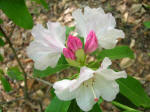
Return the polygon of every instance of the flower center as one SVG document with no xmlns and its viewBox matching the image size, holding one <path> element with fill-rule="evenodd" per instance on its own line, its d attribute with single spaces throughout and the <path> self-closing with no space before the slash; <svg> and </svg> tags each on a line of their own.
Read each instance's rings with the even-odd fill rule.
<svg viewBox="0 0 150 112">
<path fill-rule="evenodd" d="M 97 98 L 94 90 L 93 86 L 95 82 L 95 78 L 94 77 L 90 79 L 84 82 L 83 81 L 83 86 L 89 87 L 90 88 L 92 92 L 94 97 L 94 101 L 97 102 L 98 102 L 99 99 Z"/>
</svg>

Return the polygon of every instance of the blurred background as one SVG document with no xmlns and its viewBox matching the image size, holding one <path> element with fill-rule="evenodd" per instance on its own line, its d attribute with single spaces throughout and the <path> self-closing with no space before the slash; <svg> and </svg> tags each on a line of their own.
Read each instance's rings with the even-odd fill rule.
<svg viewBox="0 0 150 112">
<path fill-rule="evenodd" d="M 114 61 L 112 68 L 121 70 L 126 69 L 127 73 L 133 76 L 140 81 L 144 88 L 146 92 L 150 95 L 150 29 L 143 23 L 146 21 L 150 21 L 150 0 L 47 0 L 48 6 L 51 8 L 48 10 L 44 8 L 44 7 L 33 0 L 26 0 L 26 4 L 30 13 L 33 18 L 34 24 L 40 23 L 44 25 L 49 21 L 58 21 L 65 25 L 70 26 L 74 26 L 74 22 L 71 14 L 74 10 L 78 8 L 82 8 L 88 6 L 92 8 L 103 7 L 105 12 L 110 12 L 116 19 L 117 24 L 117 28 L 122 29 L 125 33 L 125 39 L 119 40 L 118 44 L 123 45 L 128 45 L 134 52 L 136 57 L 134 60 L 129 58 L 124 58 L 120 60 Z M 15 81 L 11 79 L 6 75 L 5 77 L 7 78 L 10 84 L 13 89 L 11 92 L 6 93 L 0 83 L 0 107 L 6 112 L 41 112 L 41 109 L 45 109 L 50 102 L 52 94 L 50 94 L 51 87 L 41 82 L 29 77 L 27 81 L 29 92 L 31 94 L 32 100 L 26 101 L 22 98 L 23 94 L 24 81 Z M 12 35 L 10 39 L 15 49 L 18 56 L 24 67 L 26 72 L 31 76 L 33 72 L 33 60 L 29 59 L 26 53 L 26 49 L 30 42 L 34 39 L 31 34 L 31 30 L 26 30 L 17 26 L 0 10 L 0 17 L 3 21 L 2 27 L 8 35 Z M 0 69 L 3 69 L 4 72 L 8 70 L 9 68 L 18 66 L 17 62 L 7 42 L 4 47 L 0 47 L 0 53 L 4 58 L 0 62 Z M 53 83 L 57 80 L 75 73 L 74 69 L 69 69 L 55 75 L 52 75 L 42 79 L 52 83 Z M 120 111 L 109 103 L 104 102 L 101 106 L 104 112 L 118 112 Z M 150 110 L 148 110 L 144 112 L 150 112 Z M 4 42 L 6 40 L 3 38 Z"/>
</svg>

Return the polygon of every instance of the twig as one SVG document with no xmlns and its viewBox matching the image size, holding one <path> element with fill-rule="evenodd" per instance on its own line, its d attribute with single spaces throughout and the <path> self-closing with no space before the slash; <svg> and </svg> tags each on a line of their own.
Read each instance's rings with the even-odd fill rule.
<svg viewBox="0 0 150 112">
<path fill-rule="evenodd" d="M 19 97 L 17 98 L 16 98 L 13 100 L 8 101 L 4 102 L 0 102 L 0 105 L 13 103 L 14 102 L 24 99 L 24 97 Z"/>
<path fill-rule="evenodd" d="M 41 112 L 44 112 L 43 106 L 41 101 L 39 101 L 40 108 Z"/>
<path fill-rule="evenodd" d="M 10 40 L 10 36 L 8 37 L 5 32 L 1 27 L 0 25 L 0 31 L 3 33 L 4 37 L 8 43 L 10 47 L 13 52 L 16 59 L 18 63 L 18 64 L 20 67 L 22 71 L 23 72 L 25 85 L 24 90 L 24 95 L 27 100 L 28 96 L 28 92 L 27 81 L 27 75 L 19 59 L 13 46 Z"/>
<path fill-rule="evenodd" d="M 28 77 L 32 78 L 45 84 L 51 86 L 53 86 L 53 84 L 47 81 L 43 80 L 39 78 L 33 77 L 28 75 Z"/>
</svg>

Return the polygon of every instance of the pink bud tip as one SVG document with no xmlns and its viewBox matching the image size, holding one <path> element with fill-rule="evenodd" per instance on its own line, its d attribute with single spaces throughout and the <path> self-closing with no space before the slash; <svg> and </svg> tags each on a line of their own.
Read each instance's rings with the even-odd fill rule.
<svg viewBox="0 0 150 112">
<path fill-rule="evenodd" d="M 69 35 L 67 43 L 68 48 L 72 50 L 74 52 L 77 50 L 82 48 L 82 44 L 81 40 L 77 37 L 70 35 Z"/>
<path fill-rule="evenodd" d="M 71 50 L 67 48 L 63 48 L 63 53 L 65 57 L 70 59 L 75 60 L 75 55 Z"/>
<path fill-rule="evenodd" d="M 96 35 L 94 31 L 90 31 L 90 32 L 87 37 L 86 39 L 85 48 L 84 46 L 85 53 L 91 53 L 97 49 L 98 45 L 98 41 Z"/>
<path fill-rule="evenodd" d="M 94 101 L 97 102 L 98 102 L 99 99 L 98 98 L 94 98 Z"/>
</svg>

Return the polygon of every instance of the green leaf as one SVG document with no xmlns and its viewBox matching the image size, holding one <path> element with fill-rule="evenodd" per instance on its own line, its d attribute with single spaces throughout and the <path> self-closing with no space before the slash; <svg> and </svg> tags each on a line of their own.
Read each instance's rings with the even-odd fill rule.
<svg viewBox="0 0 150 112">
<path fill-rule="evenodd" d="M 0 46 L 4 46 L 5 44 L 5 43 L 1 37 L 0 39 Z"/>
<path fill-rule="evenodd" d="M 4 35 L 0 30 L 0 37 L 3 37 Z"/>
<path fill-rule="evenodd" d="M 4 89 L 6 92 L 10 92 L 12 89 L 9 83 L 5 78 L 4 76 L 0 75 L 0 80 L 2 84 Z"/>
<path fill-rule="evenodd" d="M 68 110 L 67 112 L 83 112 L 78 106 L 76 102 L 76 100 L 72 100 Z"/>
<path fill-rule="evenodd" d="M 51 102 L 46 109 L 45 112 L 67 112 L 68 109 L 70 104 L 70 101 L 62 101 L 60 100 L 56 97 L 54 97 Z"/>
<path fill-rule="evenodd" d="M 31 0 L 37 3 L 38 4 L 42 4 L 45 9 L 49 9 L 49 7 L 45 0 Z"/>
<path fill-rule="evenodd" d="M 120 93 L 127 98 L 135 105 L 138 107 L 142 106 L 142 107 L 146 108 L 150 108 L 150 99 L 146 93 L 145 94 L 144 90 L 141 85 L 139 81 L 135 79 L 130 76 L 129 76 L 125 79 L 118 79 L 117 81 L 119 85 L 120 89 Z"/>
<path fill-rule="evenodd" d="M 28 11 L 28 10 L 25 4 L 25 0 L 0 0 L 0 9 L 2 9 L 2 10 L 13 22 L 19 26 L 24 28 L 27 29 L 31 29 L 33 25 L 33 22 L 32 17 Z"/>
<path fill-rule="evenodd" d="M 124 111 L 122 112 L 141 112 L 143 111 L 131 110 L 126 110 Z"/>
<path fill-rule="evenodd" d="M 4 23 L 3 22 L 2 18 L 1 20 L 0 18 L 0 24 Z"/>
<path fill-rule="evenodd" d="M 2 62 L 4 59 L 2 55 L 0 53 L 0 61 Z"/>
<path fill-rule="evenodd" d="M 96 103 L 91 111 L 88 112 L 102 112 L 102 110 L 101 110 L 99 105 Z"/>
<path fill-rule="evenodd" d="M 70 33 L 70 32 L 75 30 L 75 27 L 70 27 L 66 26 L 66 39 L 67 39 Z"/>
<path fill-rule="evenodd" d="M 68 64 L 63 54 L 62 54 L 59 60 L 57 65 L 64 64 Z"/>
<path fill-rule="evenodd" d="M 148 4 L 142 3 L 143 5 L 146 9 L 150 9 L 150 5 Z"/>
<path fill-rule="evenodd" d="M 96 56 L 98 60 L 95 62 L 93 62 L 89 63 L 88 67 L 93 68 L 98 68 L 100 66 L 100 62 L 106 57 L 110 58 L 112 60 L 119 59 L 123 58 L 128 57 L 132 59 L 134 58 L 134 54 L 132 50 L 127 46 L 118 46 L 112 49 L 105 49 L 98 53 L 98 54 L 96 52 L 95 56 L 97 54 L 97 56 Z"/>
<path fill-rule="evenodd" d="M 98 54 L 97 58 L 100 59 L 98 58 L 103 59 L 106 57 L 109 57 L 111 59 L 118 59 L 128 57 L 133 59 L 134 58 L 134 54 L 132 50 L 127 46 L 118 46 L 112 49 L 107 49 L 103 50 Z"/>
<path fill-rule="evenodd" d="M 78 106 L 75 100 L 72 100 L 69 108 L 67 112 L 85 112 L 81 110 Z M 92 110 L 88 111 L 91 112 L 102 112 L 102 109 L 101 111 L 100 107 L 98 103 L 94 105 Z"/>
<path fill-rule="evenodd" d="M 0 111 L 1 112 L 2 112 L 1 108 Z"/>
<path fill-rule="evenodd" d="M 128 105 L 124 105 L 118 102 L 114 101 L 112 101 L 112 104 L 124 110 L 129 111 L 138 112 L 142 112 L 140 111 L 139 111 L 127 106 Z"/>
<path fill-rule="evenodd" d="M 53 68 L 49 67 L 46 69 L 42 71 L 43 70 L 40 70 L 34 69 L 34 76 L 37 77 L 44 77 L 49 76 L 57 72 L 59 72 L 69 67 L 69 65 L 67 64 L 59 64 L 61 65 L 57 65 L 57 66 Z"/>
<path fill-rule="evenodd" d="M 149 29 L 150 29 L 150 21 L 146 21 L 143 23 L 146 28 Z"/>
<path fill-rule="evenodd" d="M 12 67 L 8 69 L 7 72 L 8 76 L 12 79 L 15 80 L 24 80 L 24 77 L 22 75 L 22 71 L 21 73 L 18 67 Z"/>
</svg>

